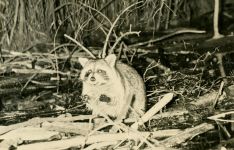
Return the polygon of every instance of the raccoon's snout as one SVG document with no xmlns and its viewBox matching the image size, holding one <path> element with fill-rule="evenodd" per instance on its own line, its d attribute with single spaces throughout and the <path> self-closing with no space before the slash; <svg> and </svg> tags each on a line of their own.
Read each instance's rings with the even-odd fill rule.
<svg viewBox="0 0 234 150">
<path fill-rule="evenodd" d="M 92 76 L 93 77 L 90 77 L 91 82 L 92 81 L 96 81 L 96 78 Z"/>
</svg>

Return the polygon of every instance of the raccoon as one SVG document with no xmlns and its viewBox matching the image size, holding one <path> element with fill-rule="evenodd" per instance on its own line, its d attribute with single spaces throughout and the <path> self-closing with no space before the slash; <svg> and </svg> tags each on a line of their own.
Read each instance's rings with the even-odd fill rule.
<svg viewBox="0 0 234 150">
<path fill-rule="evenodd" d="M 82 95 L 88 97 L 88 102 L 92 110 L 94 115 L 101 115 L 100 112 L 105 114 L 117 120 L 122 120 L 128 117 L 132 117 L 137 118 L 145 112 L 146 98 L 144 82 L 140 76 L 137 71 L 128 65 L 116 60 L 116 55 L 112 54 L 103 59 L 95 59 L 79 58 L 79 61 L 83 68 L 81 72 L 80 77 L 83 83 Z"/>
</svg>

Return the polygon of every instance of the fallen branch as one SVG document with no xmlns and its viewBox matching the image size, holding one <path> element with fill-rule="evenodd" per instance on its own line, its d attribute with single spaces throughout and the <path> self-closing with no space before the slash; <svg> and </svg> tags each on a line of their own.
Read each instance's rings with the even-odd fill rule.
<svg viewBox="0 0 234 150">
<path fill-rule="evenodd" d="M 201 33 L 199 34 L 203 33 L 206 33 L 206 31 L 200 30 L 187 29 L 183 29 L 183 30 L 176 31 L 167 35 L 154 39 L 152 39 L 148 41 L 143 42 L 130 45 L 129 46 L 130 48 L 146 45 L 152 43 L 158 42 L 163 40 L 174 36 L 179 34 L 190 33 Z"/>
<path fill-rule="evenodd" d="M 229 111 L 231 112 L 227 112 L 212 116 L 208 117 L 208 119 L 216 121 L 229 122 L 234 123 L 234 120 L 228 119 L 230 120 L 226 119 L 222 119 L 220 118 L 224 118 L 228 115 L 230 115 L 234 114 L 234 111 Z"/>
<path fill-rule="evenodd" d="M 208 108 L 213 109 L 214 105 L 216 105 L 217 101 L 220 100 L 220 101 L 223 100 L 223 97 L 219 95 L 221 95 L 221 90 L 223 87 L 223 81 L 220 86 L 220 87 L 219 91 L 211 91 L 211 92 L 199 97 L 198 99 L 190 103 L 192 105 L 188 106 L 191 107 L 191 108 L 195 106 L 195 108 Z"/>
<path fill-rule="evenodd" d="M 223 89 L 224 85 L 224 83 L 228 83 L 224 81 L 226 80 L 222 81 L 220 85 L 219 90 L 216 96 L 213 104 L 213 108 L 215 108 L 215 106 L 216 106 L 219 99 L 222 94 Z"/>
<path fill-rule="evenodd" d="M 12 71 L 16 73 L 23 74 L 55 74 L 59 73 L 58 74 L 71 76 L 70 72 L 64 72 L 55 70 L 45 69 L 20 69 L 12 68 Z"/>
<path fill-rule="evenodd" d="M 5 133 L 15 129 L 24 127 L 29 126 L 34 126 L 39 124 L 43 121 L 39 118 L 35 118 L 31 119 L 25 122 L 11 125 L 7 126 L 0 126 L 0 135 L 4 134 Z"/>
<path fill-rule="evenodd" d="M 23 141 L 30 141 L 41 140 L 46 141 L 50 140 L 51 137 L 59 134 L 59 132 L 51 131 L 49 131 L 45 129 L 37 127 L 33 127 L 29 126 L 30 127 L 25 127 L 16 129 L 5 134 L 0 136 L 0 139 L 3 140 L 7 140 L 11 139 L 13 140 L 17 140 L 17 139 L 22 142 Z"/>
<path fill-rule="evenodd" d="M 32 150 L 30 149 L 37 150 L 45 149 L 48 150 L 60 150 L 65 149 L 71 147 L 76 147 L 86 144 L 86 145 L 101 142 L 113 142 L 125 140 L 140 140 L 139 133 L 129 132 L 130 133 L 126 133 L 110 134 L 112 133 L 93 135 L 88 137 L 84 136 L 79 136 L 69 139 L 48 142 L 38 143 L 31 144 L 18 146 L 17 150 Z M 152 139 L 153 137 L 158 135 L 158 132 L 153 132 L 151 136 Z M 145 132 L 141 132 L 142 136 L 145 136 L 149 134 L 150 133 Z M 164 132 L 162 131 L 161 131 L 159 132 Z"/>
<path fill-rule="evenodd" d="M 165 112 L 158 114 L 154 115 L 151 119 L 161 119 L 170 117 L 181 116 L 185 116 L 183 115 L 188 114 L 188 111 L 187 110 L 183 110 L 175 111 L 177 110 L 173 111 Z M 125 123 L 131 123 L 135 122 L 135 119 L 131 118 L 127 118 L 129 119 L 125 119 L 124 122 Z"/>
<path fill-rule="evenodd" d="M 139 125 L 142 125 L 149 120 L 159 111 L 168 103 L 172 100 L 173 96 L 173 93 L 169 93 L 165 95 L 164 96 L 164 97 L 149 110 L 139 119 L 141 121 L 136 122 L 131 126 L 133 129 L 137 129 Z"/>
<path fill-rule="evenodd" d="M 69 117 L 60 117 L 54 118 L 50 117 L 46 118 L 33 118 L 27 121 L 20 123 L 7 126 L 0 126 L 0 135 L 4 134 L 5 133 L 15 129 L 24 127 L 29 126 L 35 126 L 44 122 L 52 122 L 56 121 L 65 122 L 75 121 L 82 120 L 88 120 L 94 116 L 90 115 L 79 115 L 81 116 Z"/>
<path fill-rule="evenodd" d="M 118 143 L 115 141 L 111 142 L 105 142 L 95 143 L 83 149 L 84 150 L 89 150 L 100 149 L 104 147 L 112 145 L 116 145 Z"/>
<path fill-rule="evenodd" d="M 204 124 L 201 124 L 195 127 L 187 129 L 183 132 L 179 133 L 179 134 L 168 138 L 160 142 L 160 144 L 164 145 L 166 147 L 170 147 L 175 146 L 184 142 L 188 139 L 190 139 L 196 136 L 197 135 L 201 134 L 208 131 L 212 129 L 214 129 L 214 125 L 206 123 L 202 123 Z"/>
<path fill-rule="evenodd" d="M 56 122 L 48 123 L 50 122 L 45 122 L 41 124 L 42 128 L 46 129 L 50 131 L 56 131 L 64 133 L 74 133 L 82 135 L 87 135 L 90 131 L 91 128 L 92 130 L 93 125 L 92 123 L 84 122 L 73 123 L 63 122 Z"/>
</svg>

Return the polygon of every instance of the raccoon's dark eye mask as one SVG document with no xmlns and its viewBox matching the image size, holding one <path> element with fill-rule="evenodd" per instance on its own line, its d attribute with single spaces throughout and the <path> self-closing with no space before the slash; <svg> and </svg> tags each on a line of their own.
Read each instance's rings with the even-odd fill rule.
<svg viewBox="0 0 234 150">
<path fill-rule="evenodd" d="M 88 70 L 86 74 L 85 73 L 85 77 L 88 77 L 92 72 L 92 70 Z"/>
</svg>

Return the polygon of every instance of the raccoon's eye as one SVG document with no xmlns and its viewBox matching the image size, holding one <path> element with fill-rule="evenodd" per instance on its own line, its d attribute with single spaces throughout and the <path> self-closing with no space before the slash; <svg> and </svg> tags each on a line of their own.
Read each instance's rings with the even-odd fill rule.
<svg viewBox="0 0 234 150">
<path fill-rule="evenodd" d="M 101 73 L 103 74 L 107 73 L 103 70 L 99 69 L 98 68 L 97 73 Z"/>
<path fill-rule="evenodd" d="M 97 73 L 102 73 L 104 71 L 100 69 L 99 70 L 98 68 Z"/>
<path fill-rule="evenodd" d="M 92 72 L 92 70 L 88 70 L 85 74 L 85 77 L 88 77 Z"/>
</svg>

